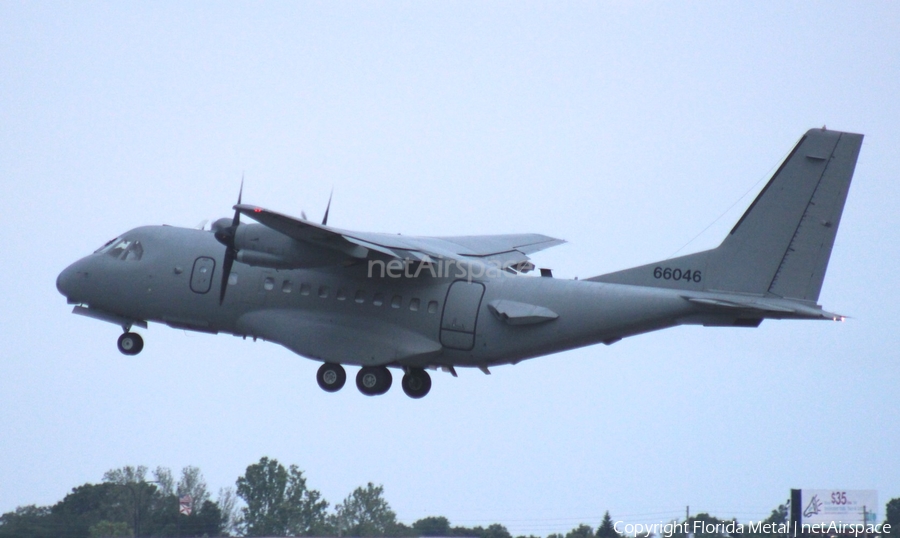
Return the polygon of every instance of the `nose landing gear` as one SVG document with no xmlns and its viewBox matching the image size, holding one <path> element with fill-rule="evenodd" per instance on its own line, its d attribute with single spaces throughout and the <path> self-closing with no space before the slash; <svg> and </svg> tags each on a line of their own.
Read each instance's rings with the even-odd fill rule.
<svg viewBox="0 0 900 538">
<path fill-rule="evenodd" d="M 118 338 L 117 345 L 120 352 L 126 355 L 132 356 L 140 353 L 144 345 L 142 337 L 136 333 L 127 331 Z"/>
</svg>

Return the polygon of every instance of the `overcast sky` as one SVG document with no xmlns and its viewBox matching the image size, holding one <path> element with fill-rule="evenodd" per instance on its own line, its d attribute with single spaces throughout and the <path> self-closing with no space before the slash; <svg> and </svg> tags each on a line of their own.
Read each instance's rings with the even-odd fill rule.
<svg viewBox="0 0 900 538">
<path fill-rule="evenodd" d="M 900 494 L 900 339 L 898 335 L 900 192 L 896 169 L 900 136 L 900 4 L 886 2 L 392 3 L 68 3 L 0 2 L 0 192 L 3 245 L 0 262 L 0 513 L 24 504 L 55 504 L 75 485 L 100 481 L 105 470 L 125 465 L 199 466 L 213 492 L 233 481 L 263 455 L 296 464 L 333 505 L 368 480 L 382 485 L 401 521 L 442 514 L 458 525 L 505 524 L 514 534 L 564 532 L 582 522 L 596 526 L 605 510 L 625 521 L 663 521 L 701 511 L 745 521 L 764 517 L 796 488 L 877 489 L 880 505 Z M 539 232 L 569 241 L 534 258 L 560 278 L 587 277 L 717 245 L 805 130 L 823 126 L 866 135 L 819 303 L 850 317 L 845 323 L 766 321 L 757 329 L 678 328 L 480 372 L 436 373 L 430 396 L 414 402 L 396 388 L 383 397 L 365 398 L 352 385 L 329 395 L 315 385 L 317 364 L 270 343 L 187 333 L 151 323 L 141 355 L 127 358 L 115 350 L 119 327 L 73 315 L 53 284 L 60 270 L 126 230 L 149 223 L 188 226 L 231 214 L 242 172 L 246 177 L 244 202 L 320 219 L 332 187 L 335 193 L 329 223 L 345 229 L 427 235 Z"/>
</svg>

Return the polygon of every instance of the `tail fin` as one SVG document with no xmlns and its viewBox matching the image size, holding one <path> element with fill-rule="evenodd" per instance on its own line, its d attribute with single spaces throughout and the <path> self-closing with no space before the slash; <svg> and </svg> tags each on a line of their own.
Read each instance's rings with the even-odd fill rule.
<svg viewBox="0 0 900 538">
<path fill-rule="evenodd" d="M 595 281 L 692 290 L 736 292 L 789 298 L 815 303 L 819 295 L 864 135 L 813 128 L 804 135 L 719 247 L 711 250 L 591 278 Z"/>
</svg>

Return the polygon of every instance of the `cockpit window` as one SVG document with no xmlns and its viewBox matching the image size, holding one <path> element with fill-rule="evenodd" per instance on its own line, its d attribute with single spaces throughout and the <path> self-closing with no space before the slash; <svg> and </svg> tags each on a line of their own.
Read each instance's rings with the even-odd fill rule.
<svg viewBox="0 0 900 538">
<path fill-rule="evenodd" d="M 125 238 L 121 238 L 112 242 L 106 246 L 101 248 L 97 253 L 104 253 L 116 259 L 128 261 L 137 261 L 141 259 L 143 254 L 143 248 L 140 241 Z"/>
<path fill-rule="evenodd" d="M 112 247 L 113 243 L 114 243 L 120 239 L 117 237 L 108 241 L 102 246 L 96 250 L 95 249 L 94 254 L 101 254 L 106 252 Z"/>
</svg>

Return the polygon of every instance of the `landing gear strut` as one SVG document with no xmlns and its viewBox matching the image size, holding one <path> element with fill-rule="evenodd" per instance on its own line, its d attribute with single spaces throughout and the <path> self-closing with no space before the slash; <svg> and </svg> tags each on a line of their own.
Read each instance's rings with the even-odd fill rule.
<svg viewBox="0 0 900 538">
<path fill-rule="evenodd" d="M 425 370 L 418 368 L 408 368 L 402 379 L 402 387 L 404 392 L 411 398 L 418 399 L 423 397 L 429 393 L 432 384 L 430 376 Z"/>
<path fill-rule="evenodd" d="M 367 366 L 360 369 L 356 377 L 356 383 L 360 392 L 368 396 L 380 395 L 386 393 L 390 388 L 392 384 L 392 376 L 390 372 L 386 367 L 382 366 L 373 367 Z"/>
<path fill-rule="evenodd" d="M 346 373 L 343 367 L 339 364 L 325 363 L 318 369 L 317 376 L 317 381 L 320 387 L 327 392 L 335 392 L 341 389 L 344 385 L 346 381 Z"/>
<path fill-rule="evenodd" d="M 120 352 L 126 355 L 137 355 L 143 348 L 143 339 L 138 333 L 126 332 L 118 338 L 117 345 Z"/>
</svg>

